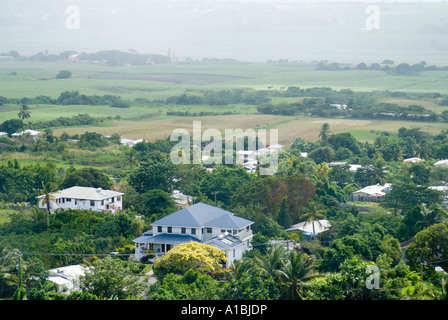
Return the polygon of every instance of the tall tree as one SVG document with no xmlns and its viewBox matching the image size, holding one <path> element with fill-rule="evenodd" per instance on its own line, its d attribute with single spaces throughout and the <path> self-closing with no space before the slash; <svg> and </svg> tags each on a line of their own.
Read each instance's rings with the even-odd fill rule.
<svg viewBox="0 0 448 320">
<path fill-rule="evenodd" d="M 55 196 L 51 193 L 54 192 L 55 187 L 51 183 L 47 183 L 45 184 L 42 180 L 42 189 L 41 193 L 42 197 L 42 205 L 46 206 L 47 212 L 47 230 L 49 230 L 49 216 L 51 212 L 51 202 L 55 200 Z"/>
<path fill-rule="evenodd" d="M 282 260 L 282 266 L 279 273 L 280 282 L 283 290 L 282 294 L 282 298 L 288 300 L 303 300 L 305 297 L 307 287 L 310 287 L 310 281 L 320 276 L 312 271 L 314 271 L 314 260 L 306 254 L 295 250 L 291 250 L 285 259 Z"/>
<path fill-rule="evenodd" d="M 321 204 L 315 201 L 317 200 L 311 200 L 308 204 L 304 209 L 304 213 L 301 216 L 302 219 L 308 223 L 312 224 L 313 230 L 313 234 L 316 234 L 315 229 L 315 223 L 317 223 L 320 225 L 319 219 L 324 219 L 327 217 L 323 214 L 325 213 L 325 209 L 322 204 Z"/>
<path fill-rule="evenodd" d="M 18 285 L 18 277 L 16 268 L 17 264 L 17 260 L 19 256 L 17 250 L 11 250 L 7 247 L 0 243 L 0 297 L 4 297 L 8 296 L 10 297 L 12 293 Z"/>
<path fill-rule="evenodd" d="M 292 222 L 288 209 L 287 198 L 287 196 L 284 196 L 282 202 L 280 212 L 279 211 L 278 223 L 285 228 L 287 228 L 291 226 Z"/>
<path fill-rule="evenodd" d="M 134 148 L 125 146 L 127 147 L 123 147 L 123 155 L 125 156 L 125 160 L 128 165 L 129 163 L 129 168 L 132 172 L 133 166 L 136 162 L 137 158 L 137 152 Z"/>
<path fill-rule="evenodd" d="M 278 279 L 279 273 L 280 268 L 281 270 L 282 263 L 282 259 L 285 259 L 286 252 L 282 245 L 278 245 L 269 248 L 264 256 L 255 258 L 256 261 L 260 268 L 260 274 L 266 278 L 271 277 L 274 279 Z"/>
<path fill-rule="evenodd" d="M 22 104 L 21 107 L 21 109 L 18 114 L 19 119 L 23 120 L 22 121 L 31 117 L 30 111 L 29 110 L 29 106 Z"/>
<path fill-rule="evenodd" d="M 129 183 L 137 192 L 142 193 L 154 189 L 160 189 L 167 192 L 171 191 L 173 183 L 173 179 L 175 178 L 175 166 L 166 155 L 156 151 L 147 161 L 142 161 L 136 169 L 129 175 Z"/>
<path fill-rule="evenodd" d="M 319 134 L 319 139 L 320 137 L 321 142 L 326 143 L 328 142 L 331 131 L 330 130 L 330 126 L 328 123 L 324 123 L 321 127 Z"/>
<path fill-rule="evenodd" d="M 111 180 L 107 176 L 97 169 L 95 168 L 86 167 L 69 173 L 62 183 L 62 188 L 68 188 L 74 186 L 79 186 L 109 189 L 111 188 L 113 184 Z"/>
</svg>

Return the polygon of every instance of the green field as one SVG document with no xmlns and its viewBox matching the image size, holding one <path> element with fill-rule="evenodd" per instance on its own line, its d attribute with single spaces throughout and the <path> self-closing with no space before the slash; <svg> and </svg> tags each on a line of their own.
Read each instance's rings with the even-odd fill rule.
<svg viewBox="0 0 448 320">
<path fill-rule="evenodd" d="M 162 99 L 191 90 L 250 88 L 261 90 L 282 90 L 290 86 L 298 86 L 302 88 L 317 87 L 330 87 L 336 90 L 349 88 L 355 91 L 369 91 L 384 90 L 417 93 L 415 92 L 448 94 L 448 71 L 427 71 L 411 76 L 399 76 L 380 71 L 367 70 L 315 71 L 313 63 L 279 63 L 275 64 L 230 62 L 224 63 L 159 64 L 151 65 L 113 67 L 102 64 L 57 62 L 1 61 L 0 66 L 0 95 L 9 98 L 35 97 L 41 95 L 57 98 L 63 91 L 78 91 L 82 94 L 91 95 L 120 95 L 123 99 L 132 101 L 137 98 L 154 99 Z M 434 134 L 445 128 L 447 123 L 424 123 L 400 121 L 334 119 L 322 119 L 303 117 L 293 117 L 256 114 L 256 106 L 243 104 L 219 106 L 195 105 L 190 106 L 142 104 L 132 104 L 131 108 L 121 109 L 108 106 L 74 106 L 30 105 L 31 117 L 28 121 L 35 122 L 87 113 L 95 117 L 119 117 L 119 120 L 105 121 L 101 126 L 74 128 L 54 128 L 55 134 L 66 132 L 71 134 L 94 131 L 106 134 L 118 133 L 127 138 L 144 138 L 150 140 L 167 137 L 174 128 L 190 128 L 194 120 L 201 120 L 204 128 L 211 127 L 223 130 L 227 128 L 278 128 L 280 143 L 288 144 L 296 137 L 312 140 L 317 139 L 318 129 L 323 122 L 330 122 L 333 132 L 349 131 L 359 140 L 372 141 L 380 131 L 395 131 L 402 127 L 417 127 Z M 432 100 L 422 98 L 418 100 L 406 99 L 388 99 L 384 101 L 406 106 L 412 104 L 418 104 L 439 113 L 448 108 L 439 106 Z M 219 113 L 229 112 L 233 114 L 224 116 L 188 117 L 167 116 L 166 111 L 187 111 L 195 112 L 208 111 Z M 0 105 L 0 122 L 16 118 L 20 105 Z M 69 70 L 73 73 L 71 79 L 55 79 L 56 74 L 61 70 Z M 283 98 L 274 97 L 272 102 L 293 101 L 297 98 Z"/>
<path fill-rule="evenodd" d="M 248 63 L 219 63 L 164 64 L 152 65 L 113 67 L 100 64 L 82 63 L 59 63 L 2 61 L 0 65 L 0 95 L 10 98 L 31 97 L 44 95 L 56 98 L 64 90 L 77 90 L 81 93 L 89 95 L 117 94 L 125 99 L 144 98 L 156 99 L 163 98 L 188 90 L 237 88 L 272 89 L 280 89 L 288 86 L 311 87 L 330 87 L 337 90 L 349 88 L 356 91 L 386 90 L 408 92 L 437 92 L 443 94 L 448 94 L 448 71 L 424 71 L 412 76 L 399 76 L 388 74 L 383 71 L 365 70 L 315 71 L 313 63 L 286 63 L 282 64 Z M 72 72 L 72 79 L 54 79 L 59 70 L 68 70 Z M 13 71 L 17 75 L 8 75 Z"/>
</svg>

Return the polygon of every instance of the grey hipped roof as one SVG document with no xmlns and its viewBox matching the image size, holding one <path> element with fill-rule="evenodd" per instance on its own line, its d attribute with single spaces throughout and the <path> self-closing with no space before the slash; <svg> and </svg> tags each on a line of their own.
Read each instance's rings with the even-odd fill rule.
<svg viewBox="0 0 448 320">
<path fill-rule="evenodd" d="M 227 229 L 241 229 L 253 223 L 253 221 L 238 217 L 231 212 L 203 203 L 198 203 L 184 208 L 152 223 L 151 225 L 160 226 L 164 226 L 191 227 L 195 228 L 206 227 L 211 227 Z"/>
</svg>

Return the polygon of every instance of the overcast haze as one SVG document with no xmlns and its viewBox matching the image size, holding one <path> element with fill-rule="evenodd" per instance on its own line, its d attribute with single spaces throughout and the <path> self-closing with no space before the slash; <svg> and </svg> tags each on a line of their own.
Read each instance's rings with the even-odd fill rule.
<svg viewBox="0 0 448 320">
<path fill-rule="evenodd" d="M 401 3 L 372 1 L 328 1 L 321 3 L 315 1 L 223 0 L 162 1 L 124 0 L 0 0 L 0 51 L 16 50 L 23 54 L 31 54 L 39 52 L 59 53 L 66 50 L 75 50 L 79 52 L 93 52 L 112 49 L 125 50 L 132 49 L 142 53 L 168 54 L 168 49 L 178 59 L 189 57 L 195 59 L 208 58 L 232 58 L 244 61 L 260 61 L 284 59 L 309 61 L 314 60 L 326 60 L 342 62 L 380 62 L 384 59 L 417 62 L 424 60 L 430 63 L 448 64 L 448 2 L 399 1 Z M 79 29 L 67 28 L 68 15 L 65 10 L 72 5 L 79 7 Z M 378 28 L 366 29 L 366 22 L 371 15 L 365 11 L 373 3 L 379 11 Z"/>
</svg>

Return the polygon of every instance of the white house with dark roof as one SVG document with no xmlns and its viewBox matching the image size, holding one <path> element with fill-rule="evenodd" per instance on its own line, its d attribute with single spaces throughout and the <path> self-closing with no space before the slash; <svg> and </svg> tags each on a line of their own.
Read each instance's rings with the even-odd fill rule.
<svg viewBox="0 0 448 320">
<path fill-rule="evenodd" d="M 52 198 L 50 201 L 50 206 L 51 210 L 64 209 L 70 209 L 87 210 L 116 212 L 122 209 L 122 198 L 124 193 L 116 191 L 90 187 L 73 186 L 69 188 L 61 190 L 51 193 Z M 38 198 L 38 207 L 43 209 L 47 208 L 43 200 L 44 195 L 36 197 Z"/>
<path fill-rule="evenodd" d="M 245 251 L 251 249 L 251 241 L 253 236 L 251 228 L 252 221 L 236 216 L 231 212 L 212 206 L 202 203 L 198 203 L 182 209 L 156 221 L 151 224 L 152 230 L 146 232 L 140 237 L 133 240 L 135 244 L 135 260 L 139 261 L 151 251 L 156 256 L 161 256 L 179 244 L 186 243 L 194 241 L 211 245 L 216 247 L 225 252 L 228 259 L 226 267 L 230 266 L 234 260 L 241 259 Z"/>
</svg>

